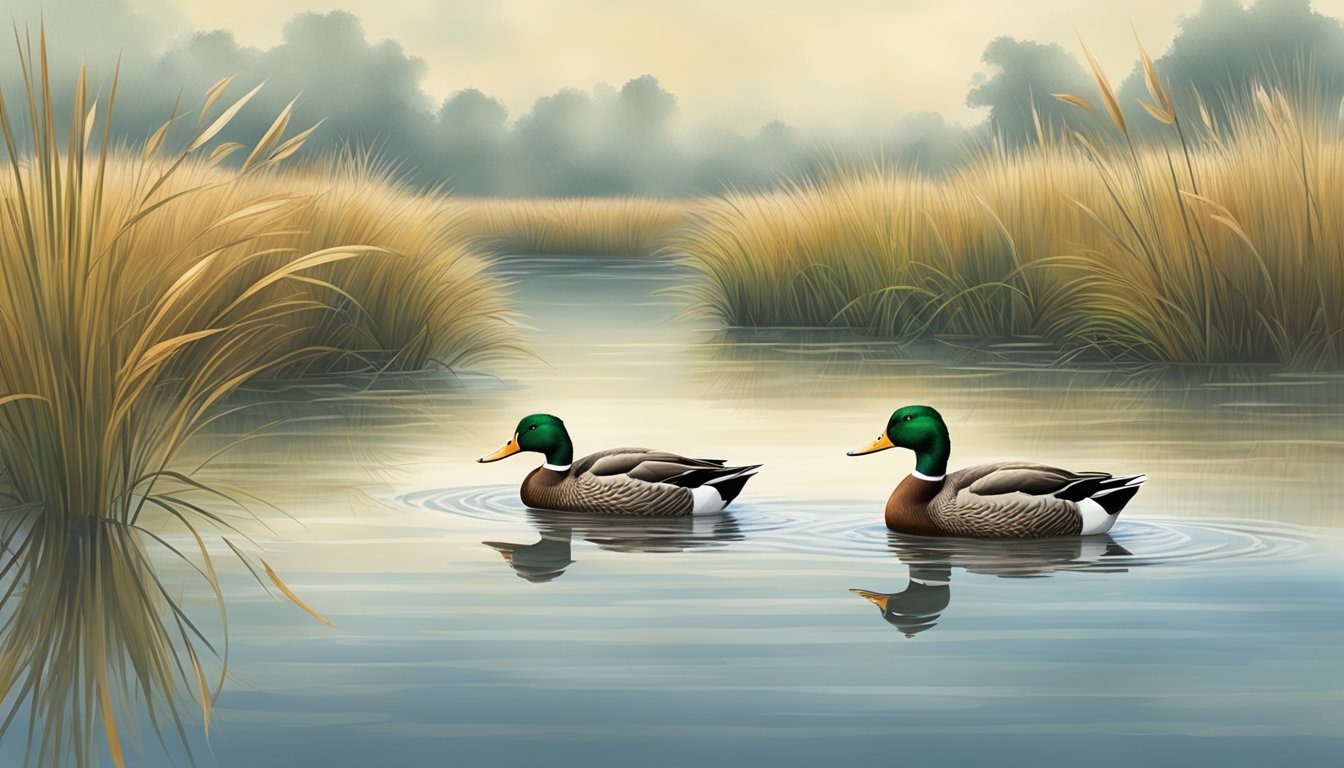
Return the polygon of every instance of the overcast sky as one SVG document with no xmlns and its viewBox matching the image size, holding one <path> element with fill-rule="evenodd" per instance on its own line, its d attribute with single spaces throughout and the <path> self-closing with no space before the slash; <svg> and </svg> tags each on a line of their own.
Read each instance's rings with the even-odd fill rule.
<svg viewBox="0 0 1344 768">
<path fill-rule="evenodd" d="M 1013 3 L 978 0 L 836 0 L 826 3 L 797 0 L 680 0 L 644 3 L 625 0 L 126 0 L 139 13 L 161 49 L 199 30 L 229 29 L 244 46 L 271 47 L 280 41 L 284 22 L 300 11 L 348 10 L 361 18 L 370 40 L 392 39 L 428 64 L 422 87 L 437 101 L 465 87 L 476 87 L 503 101 L 513 115 L 523 114 L 537 97 L 567 86 L 587 89 L 600 82 L 615 84 L 649 73 L 677 96 L 682 112 L 694 122 L 710 122 L 750 131 L 778 117 L 802 127 L 846 129 L 891 119 L 910 111 L 939 111 L 952 120 L 974 122 L 984 117 L 963 103 L 987 42 L 1002 35 L 1060 45 L 1077 54 L 1080 34 L 1118 82 L 1136 61 L 1131 25 L 1155 57 L 1165 50 L 1177 32 L 1181 16 L 1195 12 L 1201 0 L 1022 0 Z M 1316 11 L 1344 17 L 1344 0 L 1315 0 Z M 39 4 L 32 0 L 8 0 L 7 4 Z"/>
</svg>

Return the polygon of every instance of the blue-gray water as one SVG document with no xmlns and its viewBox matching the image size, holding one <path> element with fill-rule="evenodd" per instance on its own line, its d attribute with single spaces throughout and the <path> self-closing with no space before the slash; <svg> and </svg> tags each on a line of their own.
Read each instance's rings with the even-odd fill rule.
<svg viewBox="0 0 1344 768">
<path fill-rule="evenodd" d="M 1344 757 L 1344 504 L 1344 378 L 1243 370 L 1144 373 L 1026 367 L 1022 347 L 968 352 L 954 344 L 915 352 L 852 337 L 783 332 L 724 335 L 698 320 L 674 317 L 682 300 L 657 290 L 683 285 L 686 275 L 662 261 L 515 258 L 500 265 L 518 280 L 517 306 L 530 319 L 540 360 L 519 362 L 497 378 L 379 380 L 353 396 L 348 382 L 305 389 L 323 396 L 304 419 L 231 451 L 208 471 L 273 501 L 294 517 L 254 532 L 268 559 L 304 599 L 340 626 L 333 631 L 266 593 L 239 568 L 222 566 L 231 608 L 230 673 L 202 763 L 229 766 L 506 766 L 975 765 L 1015 766 L 1338 765 Z M 1012 455 L 1118 472 L 1145 472 L 1152 478 L 1108 537 L 1032 542 L 966 542 L 889 536 L 880 522 L 884 499 L 911 461 L 894 451 L 854 460 L 843 452 L 871 440 L 895 407 L 919 401 L 942 409 L 954 433 L 953 465 Z M 520 416 L 549 410 L 566 419 L 580 452 L 629 443 L 767 465 L 726 516 L 651 522 L 585 518 L 524 510 L 515 491 L 533 456 L 482 466 L 472 460 L 504 443 Z M 164 568 L 208 625 L 210 601 L 198 578 L 164 558 Z M 168 763 L 151 739 L 145 762 Z M 0 749 L 0 759 L 22 749 L 11 737 Z"/>
</svg>

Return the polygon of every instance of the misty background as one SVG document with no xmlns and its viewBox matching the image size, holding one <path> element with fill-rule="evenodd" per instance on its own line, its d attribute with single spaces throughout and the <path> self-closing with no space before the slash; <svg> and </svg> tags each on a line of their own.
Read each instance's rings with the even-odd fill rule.
<svg viewBox="0 0 1344 768">
<path fill-rule="evenodd" d="M 224 76 L 238 73 L 230 92 L 235 98 L 265 80 L 265 88 L 231 127 L 229 139 L 255 141 L 285 104 L 297 96 L 294 125 L 300 128 L 325 119 L 306 152 L 353 144 L 374 149 L 416 184 L 442 184 L 460 194 L 520 196 L 633 195 L 678 196 L 734 189 L 754 190 L 839 165 L 896 164 L 936 174 L 954 166 L 996 136 L 1011 147 L 1036 140 L 1032 109 L 1051 127 L 1074 127 L 1097 118 L 1052 98 L 1051 93 L 1074 93 L 1098 103 L 1095 85 L 1077 50 L 1004 36 L 987 42 L 982 57 L 990 72 L 968 83 L 964 101 L 987 115 L 981 124 L 951 123 L 937 113 L 913 112 L 888 124 L 855 126 L 844 133 L 808 133 L 776 119 L 750 132 L 691 122 L 679 110 L 678 99 L 651 73 L 620 83 L 568 88 L 538 98 L 524 114 L 510 114 L 500 100 L 467 84 L 437 104 L 422 87 L 427 65 L 393 40 L 370 41 L 359 18 L 345 12 L 301 13 L 286 23 L 280 43 L 268 48 L 244 47 L 229 30 L 204 31 L 163 47 L 164 31 L 150 15 L 134 13 L 124 0 L 6 0 L 21 36 L 46 23 L 55 90 L 67 99 L 80 58 L 88 61 L 95 86 L 107 87 L 119 55 L 121 74 L 115 125 L 122 139 L 141 140 L 164 122 L 180 95 L 182 110 L 194 117 L 205 89 Z M 1314 11 L 1307 0 L 1261 0 L 1245 7 L 1234 0 L 1209 0 L 1184 20 L 1167 50 L 1150 52 L 1166 85 L 1186 105 L 1197 91 L 1217 120 L 1256 81 L 1283 88 L 1336 114 L 1344 94 L 1344 24 Z M 1135 49 L 1135 67 L 1116 86 L 1140 136 L 1158 127 L 1135 103 L 1146 95 Z M 11 113 L 19 107 L 17 58 L 12 50 L 0 54 L 0 81 Z"/>
</svg>

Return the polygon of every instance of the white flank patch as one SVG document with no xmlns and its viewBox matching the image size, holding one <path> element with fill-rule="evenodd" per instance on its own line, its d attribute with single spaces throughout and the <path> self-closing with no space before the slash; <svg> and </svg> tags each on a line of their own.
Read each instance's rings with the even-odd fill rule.
<svg viewBox="0 0 1344 768">
<path fill-rule="evenodd" d="M 698 515 L 715 514 L 721 512 L 727 505 L 716 489 L 707 485 L 689 489 L 693 498 L 692 515 Z"/>
<path fill-rule="evenodd" d="M 1082 519 L 1082 526 L 1081 535 L 1092 535 L 1104 533 L 1110 530 L 1119 514 L 1110 514 L 1098 503 L 1089 498 L 1075 502 Z"/>
</svg>

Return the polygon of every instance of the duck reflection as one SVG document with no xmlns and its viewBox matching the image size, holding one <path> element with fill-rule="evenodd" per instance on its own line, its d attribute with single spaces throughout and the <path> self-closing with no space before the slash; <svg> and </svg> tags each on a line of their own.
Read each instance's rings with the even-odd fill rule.
<svg viewBox="0 0 1344 768">
<path fill-rule="evenodd" d="M 907 587 L 899 592 L 885 593 L 856 588 L 850 590 L 877 606 L 884 620 L 910 637 L 933 628 L 951 600 L 951 574 L 954 567 L 973 573 L 1010 578 L 1042 578 L 1058 571 L 1124 572 L 1128 570 L 1126 558 L 1132 555 L 1109 535 L 1023 540 L 983 540 L 923 537 L 890 533 L 889 546 L 896 556 L 910 568 Z"/>
<path fill-rule="evenodd" d="M 622 552 L 667 553 L 722 546 L 745 538 L 731 513 L 663 518 L 601 516 L 528 509 L 528 521 L 540 533 L 540 539 L 532 544 L 488 541 L 482 543 L 496 550 L 519 577 L 533 583 L 544 583 L 558 578 L 574 562 L 572 544 L 575 537 L 596 545 L 599 549 Z"/>
</svg>

